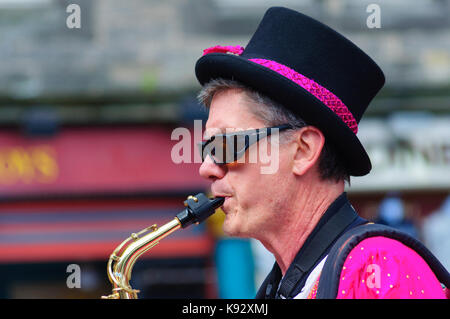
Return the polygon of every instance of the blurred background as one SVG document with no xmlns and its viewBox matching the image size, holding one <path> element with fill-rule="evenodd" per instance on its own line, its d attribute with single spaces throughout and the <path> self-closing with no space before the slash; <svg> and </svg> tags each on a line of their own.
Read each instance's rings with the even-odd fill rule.
<svg viewBox="0 0 450 319">
<path fill-rule="evenodd" d="M 354 206 L 363 217 L 404 229 L 423 242 L 450 269 L 450 45 L 450 1 L 442 0 L 288 0 L 284 1 L 186 0 L 0 0 L 0 250 L 0 298 L 99 298 L 112 290 L 106 275 L 106 263 L 112 250 L 131 233 L 155 223 L 162 224 L 172 219 L 182 208 L 187 195 L 208 191 L 208 185 L 197 174 L 198 164 L 175 164 L 171 158 L 171 150 L 177 142 L 171 139 L 172 131 L 179 126 L 193 129 L 194 121 L 207 119 L 194 98 L 200 88 L 194 76 L 194 66 L 203 49 L 216 45 L 246 45 L 266 9 L 274 5 L 286 6 L 312 16 L 341 32 L 368 53 L 386 73 L 386 85 L 369 107 L 360 126 L 359 136 L 372 159 L 373 169 L 369 176 L 352 179 L 348 194 Z M 136 262 L 131 283 L 141 291 L 140 298 L 252 298 L 273 263 L 273 257 L 256 242 L 224 237 L 220 230 L 223 216 L 219 211 L 207 223 L 176 232 Z M 375 3 L 380 9 L 380 27 L 369 27 L 367 19 L 373 12 L 367 8 Z M 67 11 L 69 4 L 80 5 L 80 27 L 69 28 L 76 21 L 69 17 L 74 11 Z M 80 284 L 73 287 L 73 265 L 79 266 Z"/>
</svg>

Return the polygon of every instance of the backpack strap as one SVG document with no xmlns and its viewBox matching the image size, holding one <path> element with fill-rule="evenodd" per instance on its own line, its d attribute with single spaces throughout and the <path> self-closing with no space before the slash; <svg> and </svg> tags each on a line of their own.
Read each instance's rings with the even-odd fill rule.
<svg viewBox="0 0 450 319">
<path fill-rule="evenodd" d="M 438 280 L 447 287 L 450 287 L 450 274 L 435 256 L 418 240 L 403 232 L 387 226 L 378 224 L 364 224 L 351 229 L 342 235 L 336 242 L 330 250 L 326 261 L 321 273 L 319 284 L 317 292 L 316 298 L 321 299 L 335 299 L 338 293 L 340 275 L 344 264 L 349 253 L 363 240 L 371 237 L 382 236 L 396 240 L 415 251 L 425 261 L 436 276 Z"/>
<path fill-rule="evenodd" d="M 367 222 L 366 220 L 358 216 L 358 215 L 348 200 L 345 191 L 333 202 L 324 214 L 299 251 L 283 277 L 279 265 L 275 262 L 273 268 L 259 288 L 255 298 L 260 299 L 287 298 L 292 298 L 296 296 L 303 287 L 308 276 L 317 264 L 327 255 L 329 250 L 337 239 L 345 232 L 352 228 Z"/>
<path fill-rule="evenodd" d="M 350 225 L 358 219 L 358 215 L 348 201 L 345 201 L 344 203 L 337 213 L 330 218 L 320 229 L 320 230 L 311 235 L 308 242 L 302 247 L 296 256 L 281 282 L 276 298 L 292 298 L 294 295 L 295 289 L 299 283 L 305 276 L 309 274 L 316 264 L 320 261 L 322 256 L 333 243 L 347 228 Z"/>
</svg>

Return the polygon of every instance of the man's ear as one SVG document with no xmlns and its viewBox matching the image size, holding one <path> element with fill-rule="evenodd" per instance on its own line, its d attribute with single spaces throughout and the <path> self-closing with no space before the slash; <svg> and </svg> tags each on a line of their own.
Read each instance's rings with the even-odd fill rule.
<svg viewBox="0 0 450 319">
<path fill-rule="evenodd" d="M 303 175 L 307 172 L 317 163 L 321 153 L 323 147 L 325 142 L 325 138 L 323 134 L 320 130 L 313 126 L 306 126 L 298 131 L 296 134 L 295 142 L 297 149 L 294 157 L 293 172 L 298 175 Z"/>
</svg>

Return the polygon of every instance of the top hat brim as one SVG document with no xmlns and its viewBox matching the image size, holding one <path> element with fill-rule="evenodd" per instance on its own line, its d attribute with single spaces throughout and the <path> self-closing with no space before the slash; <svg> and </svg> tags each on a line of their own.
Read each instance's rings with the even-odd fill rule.
<svg viewBox="0 0 450 319">
<path fill-rule="evenodd" d="M 355 133 L 330 109 L 322 102 L 309 92 L 291 80 L 272 70 L 251 61 L 241 56 L 224 53 L 210 53 L 201 57 L 197 62 L 195 68 L 196 77 L 202 86 L 211 80 L 221 78 L 237 81 L 271 98 L 302 118 L 307 123 L 320 129 L 336 150 L 350 175 L 355 176 L 362 176 L 369 173 L 372 166 L 368 155 Z"/>
</svg>

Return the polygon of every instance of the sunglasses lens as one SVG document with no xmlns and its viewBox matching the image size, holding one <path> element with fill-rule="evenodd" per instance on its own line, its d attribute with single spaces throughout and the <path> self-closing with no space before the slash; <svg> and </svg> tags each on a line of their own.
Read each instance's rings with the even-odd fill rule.
<svg viewBox="0 0 450 319">
<path fill-rule="evenodd" d="M 203 161 L 209 156 L 213 159 L 216 164 L 225 164 L 235 162 L 242 158 L 249 147 L 268 135 L 268 130 L 258 130 L 252 131 L 238 132 L 234 134 L 220 135 L 215 135 L 209 140 L 199 144 L 201 156 Z"/>
<path fill-rule="evenodd" d="M 226 150 L 226 144 L 224 141 L 225 139 L 217 136 L 213 136 L 210 140 L 203 142 L 199 144 L 199 149 L 202 160 L 203 161 L 205 161 L 207 156 L 210 156 L 216 164 L 221 164 L 225 163 L 223 153 L 224 155 L 224 150 Z"/>
<path fill-rule="evenodd" d="M 202 161 L 205 161 L 206 156 L 210 156 L 216 164 L 223 164 L 235 162 L 238 158 L 238 154 L 243 155 L 240 153 L 245 152 L 245 138 L 238 136 L 227 136 L 227 137 L 219 135 L 213 137 L 209 140 L 205 142 L 199 143 L 199 150 L 201 155 Z"/>
<path fill-rule="evenodd" d="M 286 124 L 282 125 L 254 130 L 241 131 L 229 134 L 219 135 L 212 136 L 208 141 L 205 141 L 198 144 L 201 157 L 203 162 L 208 155 L 212 158 L 215 164 L 223 164 L 232 163 L 243 158 L 243 157 L 250 146 L 271 135 L 277 134 L 279 131 L 291 128 L 293 126 Z"/>
</svg>

